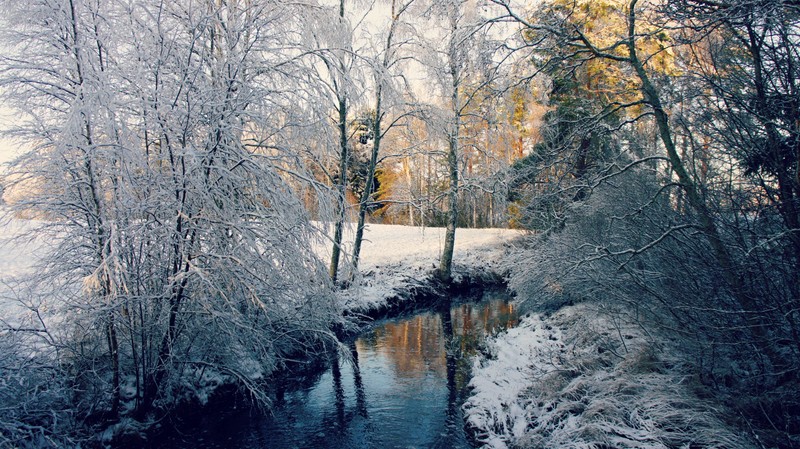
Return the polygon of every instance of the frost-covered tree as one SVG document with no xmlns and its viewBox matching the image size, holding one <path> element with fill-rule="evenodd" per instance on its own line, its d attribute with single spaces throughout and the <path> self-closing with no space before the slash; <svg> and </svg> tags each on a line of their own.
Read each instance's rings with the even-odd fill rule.
<svg viewBox="0 0 800 449">
<path fill-rule="evenodd" d="M 303 206 L 289 183 L 287 173 L 302 175 L 304 168 L 291 153 L 290 129 L 302 123 L 302 105 L 310 101 L 296 62 L 305 23 L 303 8 L 277 1 L 109 2 L 39 0 L 25 3 L 4 2 L 3 10 L 9 24 L 3 37 L 9 50 L 2 60 L 2 83 L 6 100 L 20 111 L 16 134 L 33 148 L 10 165 L 7 178 L 18 199 L 9 206 L 12 213 L 37 217 L 35 231 L 52 237 L 52 247 L 31 281 L 49 290 L 59 321 L 59 362 L 73 378 L 79 415 L 120 414 L 170 406 L 190 393 L 200 399 L 222 380 L 241 384 L 258 400 L 266 401 L 266 378 L 296 353 L 313 351 L 333 338 L 328 329 L 337 315 L 324 268 L 311 249 L 314 233 Z"/>
<path fill-rule="evenodd" d="M 321 218 L 333 221 L 333 234 L 331 238 L 331 256 L 329 262 L 329 276 L 335 284 L 339 278 L 340 260 L 343 256 L 343 239 L 348 213 L 348 188 L 349 166 L 352 155 L 352 111 L 360 99 L 363 87 L 360 78 L 361 50 L 354 45 L 354 30 L 351 21 L 352 15 L 345 0 L 339 0 L 334 4 L 308 6 L 306 19 L 308 26 L 300 56 L 306 69 L 301 76 L 307 79 L 316 103 L 312 106 L 317 122 L 310 129 L 314 135 L 305 137 L 315 142 L 317 149 L 312 156 L 320 174 L 320 181 L 327 185 L 332 207 L 326 206 Z"/>
<path fill-rule="evenodd" d="M 448 176 L 448 186 L 446 196 L 446 234 L 438 271 L 439 278 L 450 280 L 456 229 L 460 218 L 458 214 L 461 153 L 464 142 L 465 118 L 468 114 L 468 109 L 476 98 L 476 94 L 492 78 L 492 71 L 489 64 L 493 50 L 487 31 L 486 22 L 476 2 L 460 0 L 449 1 L 433 2 L 428 12 L 429 19 L 437 23 L 436 31 L 426 36 L 423 45 L 429 55 L 426 62 L 441 96 L 441 112 L 431 115 L 432 126 L 439 131 L 446 141 L 446 164 Z"/>
<path fill-rule="evenodd" d="M 372 63 L 374 78 L 374 110 L 371 118 L 368 122 L 371 128 L 368 133 L 371 137 L 372 143 L 363 192 L 360 196 L 356 232 L 353 245 L 352 262 L 354 269 L 358 268 L 367 212 L 374 192 L 375 177 L 381 148 L 381 144 L 386 133 L 395 125 L 399 124 L 404 114 L 400 113 L 395 117 L 388 116 L 395 99 L 399 96 L 393 79 L 399 75 L 398 71 L 405 56 L 401 49 L 409 44 L 409 39 L 402 35 L 402 29 L 405 24 L 402 20 L 415 0 L 401 1 L 391 0 L 389 26 L 379 50 Z"/>
<path fill-rule="evenodd" d="M 348 160 L 350 155 L 348 112 L 349 102 L 352 96 L 349 91 L 351 81 L 349 77 L 354 59 L 352 55 L 352 34 L 349 30 L 345 15 L 345 0 L 340 0 L 337 24 L 337 32 L 332 35 L 334 39 L 333 58 L 322 57 L 330 75 L 330 85 L 332 92 L 336 99 L 335 109 L 338 115 L 336 123 L 339 146 L 339 164 L 336 200 L 336 217 L 334 228 L 333 244 L 329 272 L 332 282 L 337 282 L 341 254 L 344 225 L 347 213 L 347 203 L 346 199 Z"/>
</svg>

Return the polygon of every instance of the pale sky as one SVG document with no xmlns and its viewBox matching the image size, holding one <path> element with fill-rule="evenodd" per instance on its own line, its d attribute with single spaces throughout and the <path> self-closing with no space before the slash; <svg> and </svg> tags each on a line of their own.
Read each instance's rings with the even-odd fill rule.
<svg viewBox="0 0 800 449">
<path fill-rule="evenodd" d="M 17 155 L 18 151 L 17 147 L 12 140 L 0 136 L 0 164 L 7 162 Z M 5 106 L 0 106 L 0 130 L 6 130 L 12 119 L 12 112 L 8 110 Z"/>
</svg>

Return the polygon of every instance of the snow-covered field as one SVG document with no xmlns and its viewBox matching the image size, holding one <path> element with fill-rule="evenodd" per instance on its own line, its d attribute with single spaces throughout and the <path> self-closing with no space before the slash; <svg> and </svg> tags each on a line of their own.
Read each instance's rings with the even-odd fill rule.
<svg viewBox="0 0 800 449">
<path fill-rule="evenodd" d="M 346 308 L 364 309 L 381 305 L 398 290 L 422 280 L 437 267 L 444 243 L 445 229 L 429 227 L 425 228 L 397 225 L 368 224 L 365 230 L 359 266 L 361 275 L 354 286 L 339 294 Z M 488 229 L 457 229 L 453 265 L 453 277 L 457 278 L 465 272 L 477 270 L 491 271 L 499 268 L 505 253 L 513 244 L 514 239 L 520 235 L 520 231 L 492 228 Z M 345 234 L 345 253 L 350 254 L 354 232 L 351 227 Z M 325 260 L 329 259 L 330 245 L 324 245 L 318 251 Z M 341 266 L 346 270 L 347 261 L 343 261 Z"/>
</svg>

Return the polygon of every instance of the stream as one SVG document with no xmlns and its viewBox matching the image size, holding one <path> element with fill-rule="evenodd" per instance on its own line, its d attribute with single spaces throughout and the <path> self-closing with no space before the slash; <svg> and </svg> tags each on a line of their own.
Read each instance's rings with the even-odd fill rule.
<svg viewBox="0 0 800 449">
<path fill-rule="evenodd" d="M 331 366 L 319 376 L 284 393 L 276 402 L 271 414 L 266 416 L 253 412 L 236 413 L 187 434 L 175 434 L 168 443 L 170 447 L 213 448 L 467 448 L 473 447 L 464 428 L 461 407 L 468 393 L 471 359 L 486 336 L 516 325 L 517 319 L 514 308 L 504 293 L 490 292 L 478 301 L 465 302 L 455 298 L 449 309 L 420 311 L 412 315 L 381 321 L 369 327 L 337 357 L 332 357 Z"/>
</svg>

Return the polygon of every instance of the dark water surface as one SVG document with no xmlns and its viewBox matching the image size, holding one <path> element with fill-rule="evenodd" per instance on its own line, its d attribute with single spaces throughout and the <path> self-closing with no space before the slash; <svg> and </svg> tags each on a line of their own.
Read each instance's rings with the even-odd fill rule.
<svg viewBox="0 0 800 449">
<path fill-rule="evenodd" d="M 384 321 L 366 331 L 340 357 L 334 357 L 330 368 L 307 386 L 291 388 L 276 405 L 270 417 L 252 413 L 230 417 L 170 443 L 171 447 L 214 448 L 462 448 L 472 447 L 464 430 L 461 406 L 466 397 L 472 357 L 485 336 L 516 325 L 517 318 L 513 307 L 502 294 L 488 294 L 480 302 L 456 303 L 448 310 L 421 312 L 413 316 Z"/>
</svg>

